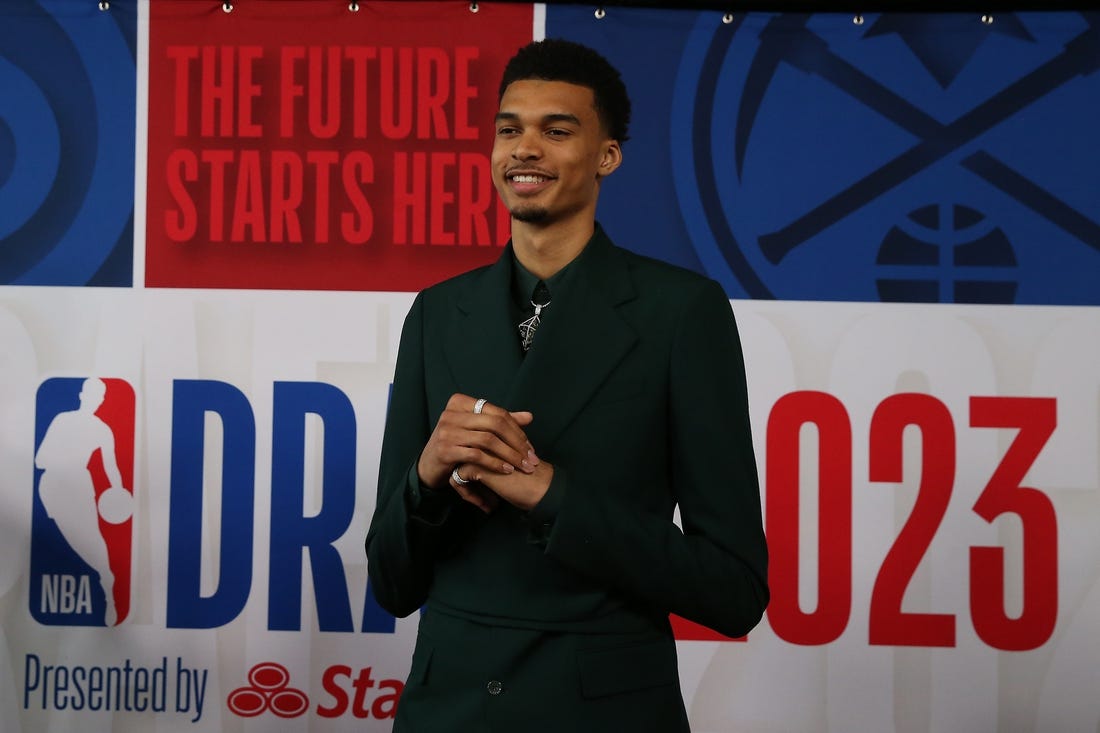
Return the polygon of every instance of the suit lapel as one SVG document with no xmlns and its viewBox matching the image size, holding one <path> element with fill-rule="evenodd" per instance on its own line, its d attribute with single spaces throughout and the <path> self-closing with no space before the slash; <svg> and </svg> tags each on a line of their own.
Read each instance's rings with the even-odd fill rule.
<svg viewBox="0 0 1100 733">
<path fill-rule="evenodd" d="M 580 268 L 560 300 L 556 295 L 535 338 L 535 343 L 524 359 L 506 402 L 512 409 L 532 411 L 536 419 L 527 430 L 533 444 L 545 450 L 569 424 L 636 342 L 638 334 L 617 312 L 617 306 L 634 298 L 635 291 L 625 262 L 600 229 L 596 234 L 577 263 Z"/>
<path fill-rule="evenodd" d="M 445 356 L 458 390 L 467 395 L 487 398 L 491 403 L 503 405 L 521 362 L 516 325 L 511 323 L 511 305 L 512 253 L 510 244 L 495 263 L 471 280 L 466 289 L 456 300 L 456 311 L 446 338 Z"/>
</svg>

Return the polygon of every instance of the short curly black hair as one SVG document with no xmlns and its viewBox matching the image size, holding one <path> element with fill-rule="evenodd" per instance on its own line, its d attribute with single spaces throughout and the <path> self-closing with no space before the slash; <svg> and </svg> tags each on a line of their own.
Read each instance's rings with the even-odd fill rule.
<svg viewBox="0 0 1100 733">
<path fill-rule="evenodd" d="M 631 111 L 631 104 L 621 75 L 601 54 L 586 46 L 562 39 L 546 39 L 533 42 L 520 49 L 508 63 L 503 73 L 498 93 L 498 103 L 509 85 L 516 81 L 531 79 L 567 82 L 592 89 L 596 111 L 611 138 L 623 144 L 627 140 Z"/>
</svg>

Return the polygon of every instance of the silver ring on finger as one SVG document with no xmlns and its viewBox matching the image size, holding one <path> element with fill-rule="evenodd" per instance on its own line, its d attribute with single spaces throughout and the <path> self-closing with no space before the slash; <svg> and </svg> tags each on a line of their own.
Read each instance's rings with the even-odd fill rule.
<svg viewBox="0 0 1100 733">
<path fill-rule="evenodd" d="M 479 398 L 475 403 L 473 409 L 473 414 L 482 414 L 484 407 L 487 402 L 486 398 Z"/>
<path fill-rule="evenodd" d="M 465 486 L 471 482 L 470 480 L 464 479 L 459 475 L 458 469 L 457 467 L 452 470 L 451 478 L 455 483 L 461 486 Z"/>
</svg>

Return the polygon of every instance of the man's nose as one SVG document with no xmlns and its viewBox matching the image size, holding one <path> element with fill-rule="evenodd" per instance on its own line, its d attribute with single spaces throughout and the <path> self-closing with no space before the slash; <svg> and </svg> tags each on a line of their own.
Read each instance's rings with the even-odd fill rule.
<svg viewBox="0 0 1100 733">
<path fill-rule="evenodd" d="M 531 160 L 541 157 L 541 147 L 539 135 L 537 131 L 526 131 L 519 136 L 513 149 L 512 156 L 518 160 Z"/>
</svg>

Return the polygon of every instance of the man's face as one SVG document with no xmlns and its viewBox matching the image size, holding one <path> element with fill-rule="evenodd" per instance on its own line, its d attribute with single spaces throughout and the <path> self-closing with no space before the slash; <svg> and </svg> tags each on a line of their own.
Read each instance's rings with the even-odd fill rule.
<svg viewBox="0 0 1100 733">
<path fill-rule="evenodd" d="M 594 218 L 600 180 L 616 168 L 622 159 L 618 142 L 608 138 L 595 110 L 593 92 L 589 88 L 564 82 L 531 79 L 512 82 L 504 91 L 496 120 L 492 164 L 494 185 L 515 220 L 541 225 L 557 223 L 583 213 Z"/>
</svg>

